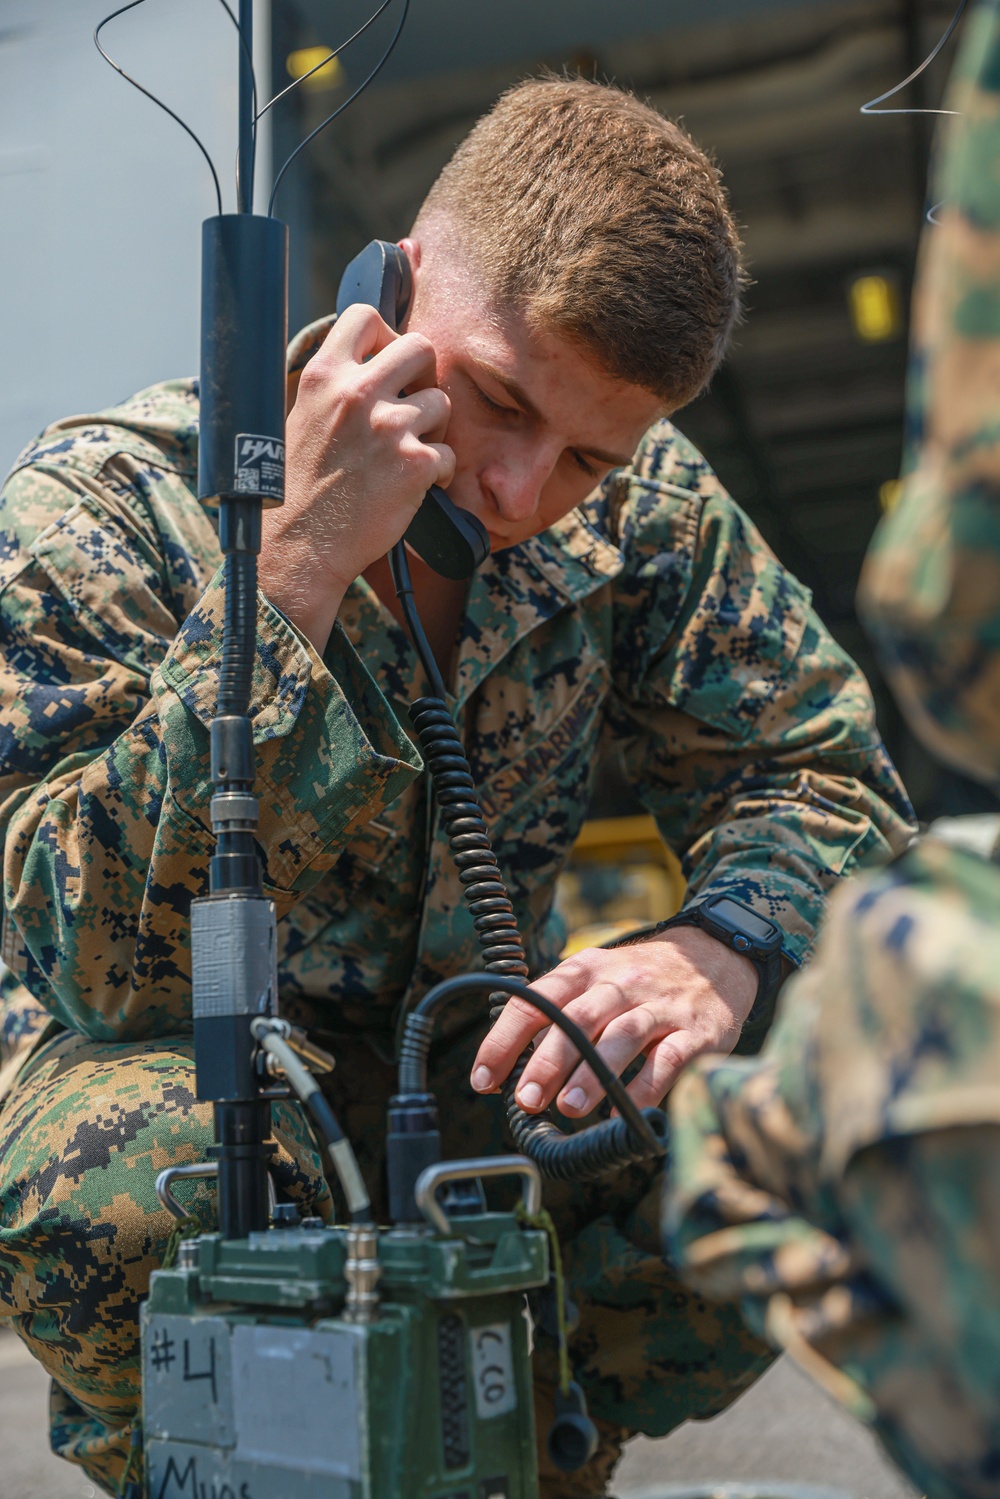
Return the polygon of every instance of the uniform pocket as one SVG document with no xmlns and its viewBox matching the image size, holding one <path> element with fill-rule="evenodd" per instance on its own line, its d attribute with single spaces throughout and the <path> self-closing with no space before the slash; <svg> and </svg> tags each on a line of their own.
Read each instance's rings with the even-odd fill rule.
<svg viewBox="0 0 1000 1499">
<path fill-rule="evenodd" d="M 146 542 L 124 516 L 107 513 L 95 500 L 84 497 L 37 537 L 30 550 L 34 557 L 102 653 L 148 677 L 163 658 L 179 624 L 162 598 L 163 579 Z"/>
<path fill-rule="evenodd" d="M 533 811 L 544 801 L 554 800 L 580 812 L 581 824 L 589 796 L 589 780 L 594 764 L 600 729 L 600 711 L 606 695 L 606 676 L 595 675 L 587 679 L 556 721 L 540 727 L 529 749 L 500 767 L 479 786 L 480 801 L 488 821 L 498 826 L 526 813 L 527 803 Z"/>
</svg>

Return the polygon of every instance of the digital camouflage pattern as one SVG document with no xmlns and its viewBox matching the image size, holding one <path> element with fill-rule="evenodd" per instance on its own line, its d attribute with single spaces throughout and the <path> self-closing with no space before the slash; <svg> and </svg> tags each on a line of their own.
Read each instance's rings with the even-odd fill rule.
<svg viewBox="0 0 1000 1499">
<path fill-rule="evenodd" d="M 154 1178 L 165 1167 L 203 1159 L 214 1137 L 211 1105 L 196 1104 L 191 1041 L 97 1042 L 65 1030 L 31 1057 L 0 1116 L 0 1157 L 4 1162 L 4 1207 L 0 1237 L 0 1303 L 36 1356 L 54 1377 L 52 1445 L 111 1490 L 117 1487 L 138 1398 L 138 1302 L 147 1293 L 150 1271 L 160 1263 L 173 1220 L 156 1199 Z M 279 1192 L 328 1218 L 331 1199 L 317 1152 L 298 1109 L 281 1103 L 275 1107 L 275 1138 L 280 1148 L 270 1164 Z M 179 1183 L 176 1193 L 206 1230 L 214 1228 L 214 1194 L 204 1183 Z"/>
<path fill-rule="evenodd" d="M 834 895 L 814 959 L 782 992 L 775 1025 L 760 1057 L 744 1062 L 708 1059 L 694 1065 L 671 1095 L 674 1155 L 666 1221 L 673 1254 L 688 1284 L 716 1297 L 740 1297 L 749 1325 L 791 1354 L 877 1431 L 892 1454 L 929 1499 L 994 1498 L 1000 1489 L 1000 1237 L 1000 852 L 995 822 L 992 855 L 975 825 L 978 855 L 931 835 L 880 873 L 849 881 Z M 949 104 L 962 113 L 947 125 L 934 199 L 945 199 L 923 245 L 910 397 L 913 448 L 901 502 L 876 535 L 864 576 L 863 605 L 905 709 L 931 748 L 994 784 L 1000 770 L 1000 186 L 1000 0 L 990 0 L 970 15 Z"/>
<path fill-rule="evenodd" d="M 552 909 L 553 883 L 580 828 L 602 737 L 620 744 L 629 778 L 679 854 L 693 892 L 723 888 L 783 924 L 793 960 L 805 957 L 832 879 L 905 844 L 910 808 L 876 733 L 868 685 L 810 611 L 807 592 L 776 562 L 697 452 L 665 422 L 648 435 L 633 464 L 555 528 L 489 559 L 472 582 L 452 699 L 535 972 L 555 962 L 564 938 Z M 3 840 L 4 961 L 52 1016 L 96 1040 L 173 1035 L 189 1022 L 188 899 L 206 889 L 210 853 L 208 725 L 214 713 L 223 603 L 213 519 L 194 498 L 198 409 L 193 382 L 170 382 L 106 414 L 59 423 L 23 454 L 0 499 L 0 746 L 0 836 Z M 262 596 L 252 705 L 266 890 L 279 903 L 282 991 L 316 999 L 335 992 L 338 1015 L 368 1029 L 440 976 L 477 965 L 477 945 L 439 827 L 430 828 L 420 759 L 400 725 L 419 677 L 407 636 L 361 579 L 350 590 L 324 661 Z"/>
<path fill-rule="evenodd" d="M 749 1326 L 791 1355 L 875 1429 L 897 1461 L 930 1499 L 996 1496 L 1000 1482 L 1000 1201 L 997 1190 L 1000 1118 L 1000 868 L 976 855 L 928 838 L 881 873 L 852 880 L 833 896 L 815 959 L 784 989 L 775 1026 L 758 1059 L 701 1059 L 683 1076 L 671 1094 L 672 1186 L 666 1220 L 671 1251 L 688 1284 L 713 1297 L 740 1298 Z"/>
<path fill-rule="evenodd" d="M 122 1422 L 136 1402 L 135 1301 L 162 1246 L 167 1224 L 150 1197 L 150 1159 L 194 1158 L 205 1151 L 205 1115 L 187 1110 L 191 1073 L 180 1054 L 190 1030 L 189 899 L 205 891 L 210 853 L 208 724 L 214 711 L 223 612 L 214 516 L 194 499 L 198 405 L 193 381 L 157 386 L 112 411 L 56 424 L 22 455 L 0 498 L 0 798 L 7 1033 L 21 1060 L 43 1023 L 74 1035 L 46 1041 L 13 1086 L 0 1121 L 4 1250 L 22 1292 L 0 1283 L 0 1305 L 57 1377 L 56 1443 L 105 1484 L 123 1462 Z M 910 806 L 877 736 L 867 684 L 810 611 L 807 592 L 782 569 L 693 448 L 666 421 L 649 432 L 630 470 L 613 476 L 581 510 L 539 537 L 491 558 L 472 581 L 452 697 L 535 973 L 555 963 L 564 937 L 552 905 L 555 881 L 583 821 L 600 745 L 617 744 L 629 777 L 683 862 L 692 891 L 726 890 L 784 925 L 793 961 L 807 954 L 827 891 L 838 877 L 905 845 Z M 278 902 L 281 1006 L 340 1056 L 333 1094 L 356 1078 L 364 1096 L 337 1101 L 376 1178 L 399 1014 L 436 979 L 480 964 L 478 946 L 406 725 L 405 704 L 421 686 L 409 640 L 359 579 L 323 659 L 262 596 L 252 704 L 266 891 Z M 573 1352 L 604 1437 L 605 1473 L 626 1431 L 666 1432 L 689 1414 L 721 1409 L 769 1357 L 735 1313 L 686 1294 L 659 1258 L 659 1181 L 638 1171 L 594 1189 L 550 1190 L 582 1319 Z M 504 1145 L 499 1116 L 466 1083 L 483 1011 L 476 1003 L 449 1011 L 437 1072 L 462 1155 L 483 1131 Z M 108 1137 L 87 1121 L 107 1118 L 106 1073 L 91 1071 L 89 1044 L 148 1100 L 136 1140 L 123 1133 L 112 1166 L 136 1191 L 110 1189 Z M 75 1045 L 84 1049 L 45 1093 L 45 1059 Z M 177 1059 L 172 1080 L 142 1062 L 153 1041 Z M 292 366 L 302 363 L 329 325 L 328 319 L 293 345 Z M 127 1291 L 113 1288 L 103 1266 L 128 1261 Z M 548 1474 L 545 1499 L 586 1490 Z M 72 1254 L 73 1305 L 62 1289 Z M 42 1311 L 47 1285 L 63 1310 Z M 52 1318 L 36 1343 L 31 1318 Z M 42 1107 L 49 1125 L 21 1126 Z"/>
<path fill-rule="evenodd" d="M 862 577 L 859 605 L 899 700 L 918 733 L 935 752 L 981 780 L 1000 782 L 1000 395 L 998 391 L 1000 343 L 1000 45 L 996 5 L 988 0 L 969 14 L 948 102 L 958 116 L 943 120 L 932 201 L 943 199 L 933 231 L 924 234 L 914 311 L 908 402 L 908 454 L 901 500 L 877 531 Z"/>
</svg>

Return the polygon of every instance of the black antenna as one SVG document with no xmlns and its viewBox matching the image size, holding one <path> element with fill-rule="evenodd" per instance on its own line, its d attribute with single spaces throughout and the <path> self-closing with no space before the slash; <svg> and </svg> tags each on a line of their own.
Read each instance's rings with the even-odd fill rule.
<svg viewBox="0 0 1000 1499">
<path fill-rule="evenodd" d="M 238 105 L 239 121 L 237 167 L 237 205 L 239 213 L 253 214 L 256 140 L 256 83 L 253 62 L 253 0 L 239 0 L 239 17 L 238 28 L 241 43 L 239 77 L 239 100 Z"/>
<path fill-rule="evenodd" d="M 106 51 L 100 40 L 100 33 L 110 21 L 141 4 L 145 0 L 130 0 L 127 4 L 107 16 L 97 24 L 94 34 L 94 43 L 102 58 L 131 85 L 166 113 L 189 135 L 203 155 L 212 175 L 219 215 L 223 210 L 220 183 L 214 163 L 204 144 L 190 126 L 167 105 L 133 77 Z M 252 190 L 256 132 L 257 91 L 252 54 L 252 35 L 253 19 L 251 6 L 240 3 L 242 21 L 238 20 L 227 0 L 218 0 L 238 34 L 242 54 L 239 86 L 244 87 L 244 74 L 248 74 L 252 103 L 250 111 L 251 137 L 248 156 L 251 206 L 247 211 L 252 211 Z M 242 142 L 237 158 L 237 193 L 239 198 L 243 151 Z M 240 109 L 241 127 L 246 112 L 241 98 Z"/>
<path fill-rule="evenodd" d="M 267 214 L 272 214 L 278 188 L 288 169 L 297 156 L 365 91 L 388 60 L 400 36 L 408 14 L 410 0 L 403 0 L 402 13 L 396 29 L 384 53 L 363 81 L 345 101 L 321 122 L 288 156 L 275 177 L 272 187 Z M 372 20 L 386 8 L 383 4 L 370 19 Z"/>
<path fill-rule="evenodd" d="M 143 4 L 145 0 L 129 0 L 129 2 L 102 19 L 95 29 L 93 38 L 95 46 L 102 57 L 117 73 L 177 123 L 195 143 L 207 163 L 212 176 L 219 213 L 222 214 L 222 198 L 218 175 L 213 161 L 204 144 L 190 126 L 165 103 L 135 79 L 105 50 L 100 40 L 100 34 L 104 27 L 119 16 Z"/>
<path fill-rule="evenodd" d="M 371 26 L 392 2 L 392 0 L 383 0 L 378 7 L 353 34 L 331 51 L 312 67 L 275 95 L 261 107 L 254 119 L 258 120 L 275 105 L 336 58 Z"/>
<path fill-rule="evenodd" d="M 252 104 L 251 118 L 253 126 L 249 151 L 250 206 L 246 211 L 252 211 L 253 183 L 256 145 L 257 87 L 252 51 L 253 29 L 252 7 L 241 7 L 241 19 L 237 20 L 227 0 L 218 0 L 238 33 L 241 50 L 240 83 L 241 94 L 238 105 L 240 129 L 242 130 L 247 111 L 243 91 L 249 81 Z M 238 147 L 236 168 L 237 182 L 237 196 L 239 201 L 241 191 L 242 163 L 244 159 L 244 149 L 242 139 Z"/>
<path fill-rule="evenodd" d="M 270 1152 L 270 1103 L 263 1097 L 252 1021 L 277 1014 L 277 909 L 263 889 L 263 875 L 256 837 L 258 814 L 250 707 L 257 647 L 257 559 L 260 549 L 262 508 L 284 502 L 285 351 L 287 340 L 287 227 L 274 218 L 253 215 L 256 114 L 252 0 L 239 0 L 239 60 L 237 212 L 210 218 L 203 223 L 199 465 L 198 498 L 219 504 L 219 541 L 225 560 L 225 617 L 218 699 L 209 734 L 213 793 L 209 809 L 216 842 L 209 873 L 209 894 L 191 902 L 192 979 L 197 1097 L 214 1106 L 220 1230 L 226 1239 L 241 1239 L 268 1226 L 267 1162 Z"/>
<path fill-rule="evenodd" d="M 238 1240 L 267 1227 L 270 1103 L 257 1065 L 258 1047 L 252 1022 L 277 1013 L 277 926 L 275 902 L 264 893 L 261 858 L 256 839 L 255 759 L 250 708 L 257 648 L 257 559 L 260 549 L 262 508 L 283 504 L 287 321 L 287 227 L 273 216 L 274 197 L 282 177 L 299 152 L 362 93 L 391 55 L 408 13 L 409 0 L 403 0 L 401 20 L 381 58 L 357 90 L 293 151 L 275 178 L 266 217 L 253 214 L 258 103 L 253 61 L 253 0 L 239 0 L 237 18 L 227 0 L 219 0 L 239 35 L 239 74 L 236 214 L 224 214 L 218 174 L 205 146 L 186 123 L 107 54 L 99 38 L 104 25 L 145 1 L 130 0 L 97 24 L 94 43 L 111 67 L 179 124 L 198 146 L 212 173 L 219 214 L 203 223 L 198 497 L 219 504 L 219 543 L 224 557 L 225 613 L 217 706 L 210 728 L 211 822 L 216 841 L 209 871 L 209 892 L 191 905 L 192 981 L 197 1098 L 214 1104 L 220 1226 L 224 1238 Z M 391 2 L 383 0 L 351 40 L 355 40 Z"/>
</svg>

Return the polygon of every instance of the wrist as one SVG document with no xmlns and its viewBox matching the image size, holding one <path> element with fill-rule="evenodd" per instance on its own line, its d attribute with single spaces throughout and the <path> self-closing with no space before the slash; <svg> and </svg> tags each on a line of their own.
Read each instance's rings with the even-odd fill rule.
<svg viewBox="0 0 1000 1499">
<path fill-rule="evenodd" d="M 350 580 L 344 580 L 322 564 L 314 546 L 293 528 L 282 525 L 280 509 L 264 512 L 262 531 L 262 547 L 258 565 L 258 584 L 270 602 L 284 614 L 321 656 L 324 652 Z"/>
<path fill-rule="evenodd" d="M 656 933 L 647 940 L 668 946 L 683 956 L 687 962 L 697 969 L 714 990 L 728 1003 L 733 1012 L 745 1020 L 753 1006 L 758 993 L 759 979 L 755 965 L 748 957 L 729 948 L 705 931 L 693 926 L 676 926 Z"/>
<path fill-rule="evenodd" d="M 657 926 L 657 932 L 685 929 L 695 929 L 708 937 L 720 948 L 737 956 L 744 956 L 756 973 L 756 987 L 751 1006 L 744 1019 L 744 1032 L 737 1050 L 754 1052 L 761 1045 L 772 1020 L 778 992 L 787 973 L 783 953 L 784 935 L 777 923 L 760 915 L 749 906 L 724 892 L 715 892 L 683 908 L 673 917 Z"/>
</svg>

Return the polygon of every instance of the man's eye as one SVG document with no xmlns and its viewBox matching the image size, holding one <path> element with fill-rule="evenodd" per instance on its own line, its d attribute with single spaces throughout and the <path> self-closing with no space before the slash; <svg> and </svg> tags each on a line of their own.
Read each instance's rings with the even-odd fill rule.
<svg viewBox="0 0 1000 1499">
<path fill-rule="evenodd" d="M 590 477 L 596 478 L 599 472 L 598 468 L 593 465 L 580 453 L 576 450 L 571 450 L 571 455 L 574 461 L 581 470 Z"/>
<path fill-rule="evenodd" d="M 473 394 L 478 404 L 492 414 L 503 416 L 519 415 L 517 408 L 502 405 L 494 401 L 474 382 L 470 382 Z"/>
</svg>

